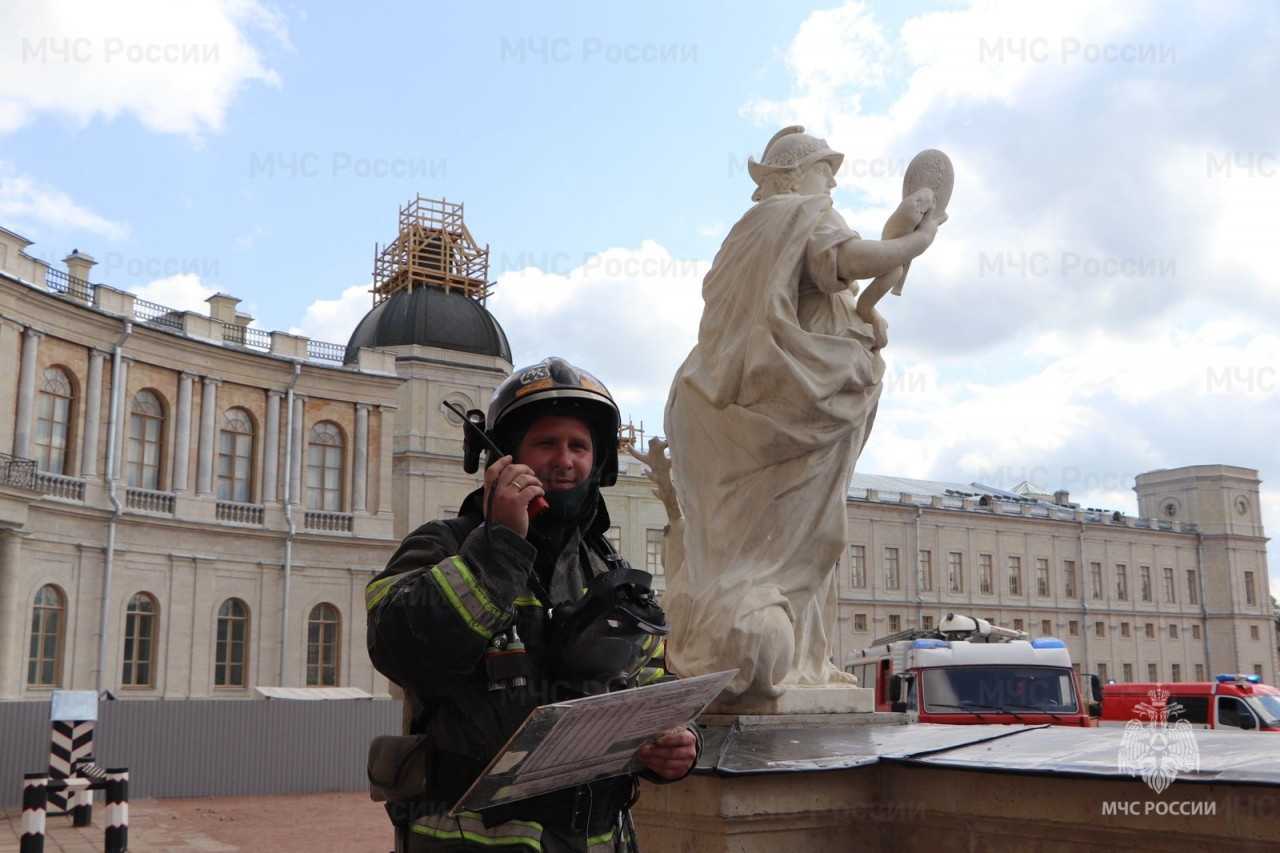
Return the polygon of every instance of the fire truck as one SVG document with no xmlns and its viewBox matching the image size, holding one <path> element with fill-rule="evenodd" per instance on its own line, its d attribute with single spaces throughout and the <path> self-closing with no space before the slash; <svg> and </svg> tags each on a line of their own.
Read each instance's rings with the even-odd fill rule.
<svg viewBox="0 0 1280 853">
<path fill-rule="evenodd" d="M 1210 682 L 1184 682 L 1163 684 L 1152 682 L 1106 684 L 1103 688 L 1101 726 L 1122 726 L 1131 720 L 1176 723 L 1184 720 L 1195 728 L 1245 731 L 1280 732 L 1280 690 L 1261 683 L 1258 675 L 1222 674 Z"/>
<path fill-rule="evenodd" d="M 910 722 L 957 724 L 1046 724 L 1087 727 L 1100 712 L 1096 705 L 1089 707 L 1082 701 L 1067 648 L 1059 638 L 1043 637 L 1030 640 L 1025 632 L 998 627 L 983 619 L 948 613 L 935 629 L 912 629 L 879 639 L 871 647 L 848 654 L 844 669 L 858 677 L 860 686 L 875 688 L 876 710 L 905 712 Z M 1094 675 L 1090 681 L 1094 702 L 1101 700 L 1101 684 Z"/>
</svg>

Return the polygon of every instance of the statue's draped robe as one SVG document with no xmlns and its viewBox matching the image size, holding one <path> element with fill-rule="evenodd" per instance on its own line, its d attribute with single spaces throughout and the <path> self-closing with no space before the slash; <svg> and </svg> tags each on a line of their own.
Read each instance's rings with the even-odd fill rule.
<svg viewBox="0 0 1280 853">
<path fill-rule="evenodd" d="M 853 466 L 872 427 L 885 365 L 873 346 L 872 328 L 856 314 L 856 284 L 838 279 L 836 254 L 841 243 L 858 238 L 835 212 L 828 196 L 781 194 L 754 205 L 729 233 L 703 283 L 704 306 L 697 343 L 673 381 L 665 415 L 675 485 L 684 517 L 683 545 L 685 565 L 671 567 L 664 604 L 673 628 L 670 654 L 676 670 L 685 676 L 739 667 L 742 671 L 726 690 L 726 699 L 741 695 L 778 696 L 790 685 L 815 685 L 844 679 L 829 660 L 828 632 L 836 629 L 836 569 L 847 540 L 846 493 Z"/>
</svg>

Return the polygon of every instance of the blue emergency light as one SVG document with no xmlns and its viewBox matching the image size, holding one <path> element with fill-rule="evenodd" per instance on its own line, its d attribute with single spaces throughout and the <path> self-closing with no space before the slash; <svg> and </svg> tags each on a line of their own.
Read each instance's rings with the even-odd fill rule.
<svg viewBox="0 0 1280 853">
<path fill-rule="evenodd" d="M 1244 675 L 1218 674 L 1215 679 L 1220 683 L 1235 683 L 1243 680 L 1255 684 L 1260 683 L 1262 678 L 1258 675 Z"/>
<path fill-rule="evenodd" d="M 1057 638 L 1047 637 L 1032 639 L 1031 644 L 1032 648 L 1037 649 L 1065 649 L 1066 645 L 1063 641 Z"/>
<path fill-rule="evenodd" d="M 945 641 L 938 639 L 925 639 L 921 638 L 914 641 L 912 645 L 913 649 L 926 649 L 947 648 L 948 646 Z"/>
</svg>

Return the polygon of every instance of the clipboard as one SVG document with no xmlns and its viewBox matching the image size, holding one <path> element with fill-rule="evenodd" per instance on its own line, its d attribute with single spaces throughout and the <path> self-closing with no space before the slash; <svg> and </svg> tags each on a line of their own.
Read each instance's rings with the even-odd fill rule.
<svg viewBox="0 0 1280 853">
<path fill-rule="evenodd" d="M 735 669 L 536 707 L 449 812 L 451 818 L 465 811 L 474 811 L 638 770 L 635 751 L 667 730 L 697 718 L 739 671 Z"/>
</svg>

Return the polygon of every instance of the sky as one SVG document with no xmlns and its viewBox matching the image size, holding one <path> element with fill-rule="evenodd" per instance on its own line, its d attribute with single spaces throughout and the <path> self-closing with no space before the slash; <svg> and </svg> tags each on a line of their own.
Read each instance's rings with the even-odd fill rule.
<svg viewBox="0 0 1280 853">
<path fill-rule="evenodd" d="M 1274 538 L 1280 530 L 1280 307 L 1275 276 L 1280 175 L 1280 5 L 1254 2 L 775 2 L 606 4 L 479 2 L 467 4 L 121 0 L 0 4 L 0 225 L 36 242 L 28 252 L 56 264 L 75 248 L 98 260 L 90 279 L 176 309 L 207 311 L 206 297 L 227 292 L 258 326 L 343 344 L 369 307 L 374 250 L 395 238 L 399 208 L 419 195 L 463 203 L 469 231 L 490 250 L 491 310 L 508 333 L 517 367 L 555 353 L 590 369 L 612 388 L 625 418 L 657 435 L 670 379 L 696 340 L 701 280 L 727 231 L 752 203 L 747 163 L 780 127 L 799 123 L 846 155 L 832 199 L 862 237 L 875 238 L 900 197 L 906 163 L 927 147 L 946 151 L 957 172 L 948 220 L 898 296 L 879 304 L 890 325 L 885 393 L 858 471 L 1011 488 L 1025 479 L 1086 505 L 1136 513 L 1135 474 L 1200 463 L 1256 468 L 1263 482 L 1262 519 Z M 1280 544 L 1268 550 L 1273 594 L 1280 594 Z"/>
</svg>

